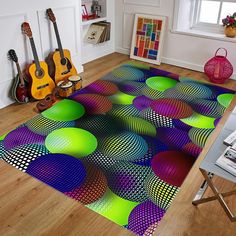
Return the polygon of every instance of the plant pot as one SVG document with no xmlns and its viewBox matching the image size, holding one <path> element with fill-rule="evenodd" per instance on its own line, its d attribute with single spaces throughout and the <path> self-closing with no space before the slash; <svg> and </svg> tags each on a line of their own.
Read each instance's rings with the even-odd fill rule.
<svg viewBox="0 0 236 236">
<path fill-rule="evenodd" d="M 231 37 L 231 38 L 236 36 L 236 28 L 235 27 L 227 26 L 229 27 L 225 27 L 224 32 L 227 37 Z"/>
</svg>

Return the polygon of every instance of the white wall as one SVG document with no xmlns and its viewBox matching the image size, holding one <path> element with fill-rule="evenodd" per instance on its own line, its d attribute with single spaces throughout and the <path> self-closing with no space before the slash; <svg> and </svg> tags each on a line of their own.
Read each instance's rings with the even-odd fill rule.
<svg viewBox="0 0 236 236">
<path fill-rule="evenodd" d="M 216 50 L 220 47 L 225 47 L 228 51 L 228 58 L 233 65 L 236 71 L 236 42 L 228 42 L 211 39 L 173 33 L 171 32 L 174 12 L 174 0 L 161 0 L 159 6 L 148 6 L 144 0 L 116 0 L 116 51 L 123 53 L 129 54 L 130 52 L 131 38 L 133 26 L 134 16 L 135 13 L 140 13 L 157 15 L 168 16 L 168 28 L 166 34 L 162 58 L 162 62 L 199 71 L 203 71 L 203 66 L 208 59 L 213 56 Z M 236 79 L 236 73 L 232 76 Z M 158 0 L 153 0 L 152 2 L 158 2 Z M 130 4 L 126 2 L 132 2 L 135 4 Z"/>
<path fill-rule="evenodd" d="M 30 0 L 22 0 L 18 1 L 14 0 L 0 0 L 0 27 L 1 31 L 0 44 L 0 95 L 0 108 L 7 106 L 14 101 L 10 98 L 9 93 L 13 79 L 16 74 L 15 65 L 7 59 L 7 53 L 9 49 L 14 48 L 18 56 L 20 64 L 23 68 L 26 63 L 32 62 L 32 55 L 29 41 L 21 32 L 21 26 L 22 22 L 27 21 L 30 23 L 34 38 L 40 61 L 42 60 L 47 56 L 49 52 L 54 50 L 57 46 L 54 32 L 51 23 L 45 18 L 45 9 L 51 7 L 55 13 L 63 47 L 70 49 L 72 56 L 72 60 L 79 71 L 82 71 L 81 48 L 81 19 L 80 15 L 81 9 L 81 0 L 42 0 L 38 1 Z"/>
</svg>

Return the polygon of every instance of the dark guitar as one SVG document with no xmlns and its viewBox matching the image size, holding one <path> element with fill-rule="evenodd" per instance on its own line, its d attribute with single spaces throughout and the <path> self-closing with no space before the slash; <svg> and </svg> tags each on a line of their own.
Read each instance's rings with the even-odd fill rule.
<svg viewBox="0 0 236 236">
<path fill-rule="evenodd" d="M 48 67 L 45 61 L 39 61 L 38 55 L 36 49 L 30 26 L 26 21 L 22 25 L 22 32 L 29 38 L 31 46 L 34 59 L 34 63 L 32 63 L 29 67 L 28 72 L 30 76 L 30 93 L 33 99 L 39 100 L 44 99 L 47 95 L 51 94 L 55 87 L 55 84 L 53 80 L 49 75 L 48 72 Z"/>
<path fill-rule="evenodd" d="M 65 49 L 63 49 L 62 44 L 60 38 L 58 29 L 55 16 L 52 10 L 53 9 L 47 9 L 46 12 L 50 21 L 53 23 L 54 28 L 58 46 L 58 50 L 54 51 L 51 57 L 54 63 L 54 74 L 53 76 L 56 84 L 61 81 L 67 78 L 72 75 L 76 75 L 77 73 L 76 69 L 72 63 L 71 60 L 71 55 L 69 50 Z"/>
<path fill-rule="evenodd" d="M 16 54 L 15 50 L 11 49 L 8 51 L 8 55 L 9 59 L 15 62 L 17 70 L 18 73 L 14 79 L 13 84 L 11 89 L 11 93 L 12 97 L 16 102 L 21 103 L 27 103 L 29 100 L 28 91 L 24 77 L 19 64 L 17 55 Z"/>
</svg>

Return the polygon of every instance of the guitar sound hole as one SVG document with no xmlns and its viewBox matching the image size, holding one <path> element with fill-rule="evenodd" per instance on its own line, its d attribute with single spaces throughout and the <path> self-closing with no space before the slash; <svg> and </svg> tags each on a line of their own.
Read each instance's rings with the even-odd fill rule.
<svg viewBox="0 0 236 236">
<path fill-rule="evenodd" d="M 43 72 L 42 70 L 37 70 L 36 73 L 37 78 L 38 77 L 42 77 L 44 73 Z"/>
<path fill-rule="evenodd" d="M 62 58 L 61 60 L 61 64 L 64 65 L 66 65 L 67 61 L 66 58 Z"/>
</svg>

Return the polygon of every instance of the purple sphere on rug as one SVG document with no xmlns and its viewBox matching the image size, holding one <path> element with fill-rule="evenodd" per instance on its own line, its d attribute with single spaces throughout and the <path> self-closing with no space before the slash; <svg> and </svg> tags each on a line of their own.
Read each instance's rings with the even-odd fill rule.
<svg viewBox="0 0 236 236">
<path fill-rule="evenodd" d="M 3 142 L 4 147 L 8 150 L 13 149 L 17 147 L 22 145 L 33 144 L 43 144 L 45 140 L 45 136 L 40 135 L 33 132 L 25 126 L 21 126 L 23 127 L 18 127 L 18 128 L 10 132 L 5 138 Z"/>
<path fill-rule="evenodd" d="M 159 99 L 152 102 L 151 107 L 156 113 L 173 119 L 181 119 L 186 118 L 192 116 L 193 112 L 193 109 L 186 103 L 177 99 L 173 99 L 163 98 L 164 99 Z"/>
<path fill-rule="evenodd" d="M 76 187 L 80 186 L 84 183 L 86 176 L 86 170 L 82 162 L 78 159 L 68 155 L 62 154 L 48 154 L 38 158 L 32 162 L 31 162 L 26 171 L 27 173 L 36 178 L 58 190 L 62 192 L 67 192 L 72 190 Z"/>
<path fill-rule="evenodd" d="M 142 89 L 147 85 L 145 83 L 133 81 L 126 81 L 124 82 L 119 84 L 118 86 L 120 91 L 127 94 L 137 96 L 139 96 L 142 92 L 141 93 Z"/>
<path fill-rule="evenodd" d="M 139 110 L 141 111 L 145 109 L 150 107 L 150 106 L 153 101 L 153 100 L 143 95 L 141 96 L 136 97 L 133 101 L 133 105 Z"/>
<path fill-rule="evenodd" d="M 187 132 L 184 131 L 176 128 L 168 128 L 162 127 L 157 129 L 157 137 L 163 142 L 170 147 L 173 148 L 181 150 L 187 143 L 191 142 L 191 141 Z"/>
<path fill-rule="evenodd" d="M 89 85 L 85 88 L 87 93 L 94 93 L 99 94 L 105 96 L 110 96 L 118 92 L 119 91 L 118 87 L 114 83 L 107 81 L 102 80 L 98 80 Z"/>
<path fill-rule="evenodd" d="M 128 223 L 128 229 L 140 236 L 143 236 L 146 230 L 152 225 L 158 222 L 160 222 L 163 217 L 166 211 L 162 209 L 150 201 L 149 200 L 140 204 L 133 209 L 129 216 Z"/>
</svg>

